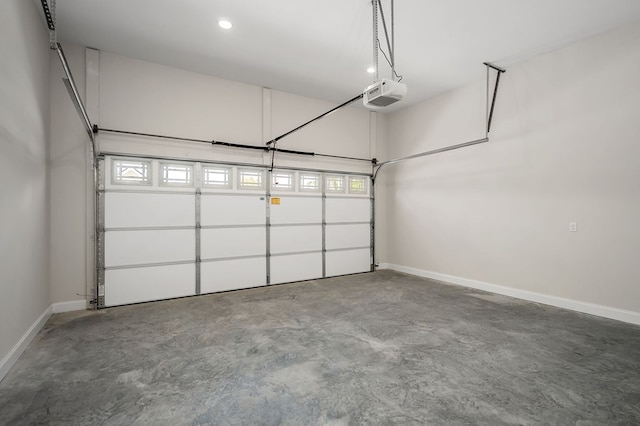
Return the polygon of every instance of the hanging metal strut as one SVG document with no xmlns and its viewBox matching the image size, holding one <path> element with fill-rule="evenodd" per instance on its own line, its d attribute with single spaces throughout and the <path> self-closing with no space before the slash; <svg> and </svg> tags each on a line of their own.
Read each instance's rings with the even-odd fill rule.
<svg viewBox="0 0 640 426">
<path fill-rule="evenodd" d="M 486 133 L 488 134 L 490 131 L 496 100 L 501 74 L 506 72 L 506 70 L 502 68 L 496 66 L 488 62 L 482 63 L 488 68 L 493 69 L 497 71 L 496 79 L 494 89 L 490 110 L 488 118 L 487 123 Z"/>
<path fill-rule="evenodd" d="M 41 0 L 43 11 L 50 34 L 50 49 L 56 51 L 65 75 L 63 79 L 64 84 L 68 91 L 72 101 L 82 121 L 86 131 L 91 140 L 95 156 L 95 146 L 94 135 L 92 131 L 93 127 L 90 120 L 86 109 L 83 103 L 76 85 L 67 60 L 64 54 L 61 44 L 56 41 L 55 4 L 55 0 L 52 0 L 52 7 L 50 8 L 47 0 Z"/>
<path fill-rule="evenodd" d="M 382 162 L 373 166 L 376 167 L 371 180 L 375 183 L 379 171 L 386 165 L 412 159 L 441 153 L 471 146 L 489 142 L 488 134 L 490 130 L 497 96 L 499 82 L 501 74 L 506 72 L 506 70 L 488 62 L 483 63 L 487 68 L 497 71 L 496 82 L 494 88 L 490 110 L 488 114 L 486 130 L 486 136 L 482 138 L 449 146 L 418 153 Z M 489 97 L 488 88 L 487 86 L 487 102 Z"/>
</svg>

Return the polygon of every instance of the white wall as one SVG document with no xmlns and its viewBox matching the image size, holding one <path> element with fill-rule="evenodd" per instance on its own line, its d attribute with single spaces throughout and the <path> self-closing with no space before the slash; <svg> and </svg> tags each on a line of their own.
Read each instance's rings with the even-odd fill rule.
<svg viewBox="0 0 640 426">
<path fill-rule="evenodd" d="M 21 0 L 7 0 L 0 2 L 0 105 L 0 362 L 0 379 L 10 353 L 49 307 L 50 297 L 48 277 L 48 231 L 47 147 L 49 120 L 49 51 L 48 34 L 34 2 Z"/>
<path fill-rule="evenodd" d="M 388 263 L 417 271 L 447 275 L 453 281 L 495 285 L 514 290 L 548 296 L 552 300 L 565 299 L 629 312 L 634 321 L 640 320 L 639 256 L 640 252 L 640 142 L 640 24 L 634 24 L 513 66 L 503 75 L 490 143 L 394 165 L 380 173 L 394 189 L 389 200 Z M 396 157 L 484 137 L 484 80 L 389 116 L 389 156 Z M 569 232 L 569 221 L 577 221 L 578 232 Z"/>
<path fill-rule="evenodd" d="M 334 107 L 331 103 L 155 64 L 100 51 L 99 80 L 99 127 L 160 134 L 261 146 L 267 141 Z M 280 141 L 280 148 L 370 158 L 372 150 L 369 123 L 372 115 L 363 109 L 347 107 L 319 121 Z M 105 132 L 99 135 L 100 150 L 210 159 L 222 161 L 242 161 L 266 165 L 270 157 L 258 151 L 245 151 L 179 142 L 163 142 L 156 139 L 113 135 Z M 343 170 L 371 172 L 370 164 L 339 161 L 279 154 L 280 164 L 301 167 L 331 167 Z"/>
<path fill-rule="evenodd" d="M 331 103 L 168 67 L 107 52 L 98 52 L 62 43 L 81 93 L 90 95 L 85 99 L 93 121 L 101 128 L 134 131 L 208 140 L 213 139 L 242 144 L 259 145 L 334 107 Z M 52 291 L 54 303 L 78 299 L 76 295 L 86 293 L 86 285 L 92 286 L 92 277 L 85 277 L 85 265 L 91 262 L 92 226 L 87 189 L 92 185 L 85 173 L 88 167 L 87 140 L 78 117 L 57 74 L 52 79 L 52 103 L 58 126 L 52 126 L 52 173 L 52 250 Z M 361 108 L 347 107 L 280 141 L 280 148 L 338 155 L 372 158 L 381 141 L 376 141 L 375 133 L 383 135 L 385 118 Z M 152 138 L 116 135 L 100 131 L 97 140 L 101 151 L 269 165 L 270 157 L 260 151 L 236 150 L 186 142 L 165 141 Z M 318 168 L 371 173 L 370 163 L 277 154 L 275 166 Z"/>
</svg>

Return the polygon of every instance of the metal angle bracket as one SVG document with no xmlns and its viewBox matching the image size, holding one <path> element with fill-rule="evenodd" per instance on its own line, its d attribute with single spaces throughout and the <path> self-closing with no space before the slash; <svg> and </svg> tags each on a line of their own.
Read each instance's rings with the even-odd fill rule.
<svg viewBox="0 0 640 426">
<path fill-rule="evenodd" d="M 65 75 L 63 79 L 64 84 L 68 91 L 72 101 L 81 118 L 92 144 L 93 153 L 97 152 L 95 144 L 95 130 L 90 120 L 87 112 L 79 93 L 63 50 L 61 44 L 57 42 L 55 19 L 56 19 L 56 0 L 51 0 L 51 7 L 49 7 L 49 0 L 41 0 L 43 11 L 50 34 L 50 49 L 55 50 L 58 56 Z"/>
<path fill-rule="evenodd" d="M 88 114 L 80 96 L 69 66 L 69 65 L 61 45 L 57 43 L 54 50 L 56 51 L 66 77 L 62 79 L 68 91 L 72 101 L 82 121 L 86 131 L 93 145 L 94 152 L 98 152 L 95 148 L 95 144 L 94 127 L 89 118 Z"/>
<path fill-rule="evenodd" d="M 486 131 L 487 135 L 490 132 L 493 116 L 497 95 L 501 75 L 507 71 L 502 68 L 488 62 L 483 63 L 487 68 L 487 72 L 490 69 L 497 71 L 496 77 L 492 99 L 491 103 L 490 110 L 487 120 L 487 124 Z"/>
<path fill-rule="evenodd" d="M 41 0 L 42 7 L 49 30 L 53 31 L 55 30 L 55 26 L 53 20 L 52 14 L 48 4 L 48 0 Z"/>
<path fill-rule="evenodd" d="M 56 12 L 55 0 L 52 3 L 50 8 L 49 4 L 49 0 L 41 0 L 41 3 L 45 19 L 49 30 L 50 48 L 53 50 L 55 50 L 57 46 L 57 37 L 55 24 Z"/>
</svg>

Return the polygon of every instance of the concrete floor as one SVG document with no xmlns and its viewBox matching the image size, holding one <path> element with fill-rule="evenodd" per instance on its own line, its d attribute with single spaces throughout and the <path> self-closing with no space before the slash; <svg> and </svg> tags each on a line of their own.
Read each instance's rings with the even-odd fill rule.
<svg viewBox="0 0 640 426">
<path fill-rule="evenodd" d="M 640 424 L 640 327 L 435 282 L 388 271 L 102 310 L 54 315 L 0 385 L 0 425 L 28 424 L 279 425 L 506 424 L 585 425 Z"/>
</svg>

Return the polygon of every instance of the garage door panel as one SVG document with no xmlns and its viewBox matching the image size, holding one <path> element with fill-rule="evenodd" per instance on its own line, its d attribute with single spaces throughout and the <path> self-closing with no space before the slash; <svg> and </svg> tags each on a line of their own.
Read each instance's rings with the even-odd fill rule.
<svg viewBox="0 0 640 426">
<path fill-rule="evenodd" d="M 304 254 L 300 254 L 280 256 L 275 256 L 271 257 L 271 283 L 274 284 L 321 278 L 322 276 L 322 253 L 308 253 Z"/>
<path fill-rule="evenodd" d="M 322 197 L 293 197 L 279 196 L 280 200 L 280 204 L 270 205 L 270 216 L 272 224 L 279 224 L 322 223 Z"/>
<path fill-rule="evenodd" d="M 201 263 L 201 293 L 209 293 L 232 290 L 262 286 L 266 285 L 266 257 L 261 258 L 239 259 Z"/>
<path fill-rule="evenodd" d="M 326 219 L 327 223 L 346 222 L 369 222 L 371 214 L 371 201 L 367 198 L 326 198 Z"/>
<path fill-rule="evenodd" d="M 102 188 L 109 179 L 101 201 L 99 215 L 103 249 L 99 252 L 98 267 L 104 269 L 104 287 L 99 287 L 99 307 L 119 305 L 260 286 L 320 278 L 368 271 L 370 267 L 371 200 L 362 186 L 363 175 L 353 179 L 350 173 L 283 171 L 274 182 L 262 167 L 251 168 L 251 174 L 241 165 L 217 165 L 204 162 L 185 162 L 177 160 L 127 159 L 127 168 L 119 168 L 120 180 L 110 180 L 114 158 L 108 156 L 101 163 Z M 276 199 L 269 202 L 265 184 L 270 184 Z M 329 177 L 343 186 L 327 186 Z"/>
<path fill-rule="evenodd" d="M 143 264 L 195 260 L 195 230 L 191 229 L 182 230 L 143 230 L 111 231 L 105 233 L 105 267 Z"/>
<path fill-rule="evenodd" d="M 370 250 L 368 249 L 347 250 L 328 252 L 326 254 L 326 272 L 328 277 L 333 276 L 357 273 L 370 271 Z"/>
<path fill-rule="evenodd" d="M 202 208 L 201 217 L 201 226 L 232 225 L 257 225 L 266 223 L 266 199 L 264 195 L 253 194 L 249 195 L 207 195 L 203 194 L 201 201 Z"/>
<path fill-rule="evenodd" d="M 301 252 L 318 250 L 322 250 L 322 225 L 314 225 L 312 226 L 293 226 L 271 227 L 270 241 L 271 245 L 270 249 L 272 254 L 285 253 Z"/>
<path fill-rule="evenodd" d="M 194 295 L 195 291 L 195 264 L 186 264 L 182 265 L 168 265 L 160 266 L 109 270 L 105 270 L 105 280 L 108 284 L 108 289 L 105 293 L 105 306 L 113 306 Z"/>
<path fill-rule="evenodd" d="M 205 229 L 201 230 L 201 259 L 213 259 L 243 256 L 266 255 L 266 227 L 251 227 L 249 228 L 227 228 Z"/>
<path fill-rule="evenodd" d="M 106 192 L 105 197 L 105 228 L 145 227 L 184 226 L 195 226 L 195 194 L 141 193 L 128 193 Z"/>
<path fill-rule="evenodd" d="M 369 224 L 349 224 L 345 225 L 327 225 L 326 230 L 326 249 L 330 250 L 333 249 L 352 248 L 357 247 L 369 247 L 371 240 L 371 228 Z"/>
</svg>

